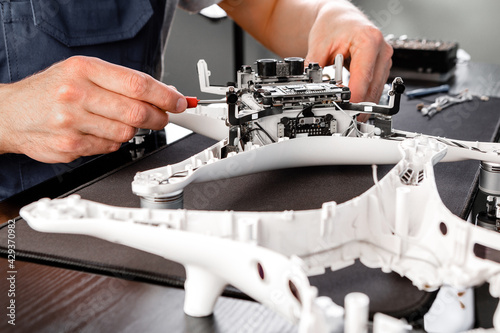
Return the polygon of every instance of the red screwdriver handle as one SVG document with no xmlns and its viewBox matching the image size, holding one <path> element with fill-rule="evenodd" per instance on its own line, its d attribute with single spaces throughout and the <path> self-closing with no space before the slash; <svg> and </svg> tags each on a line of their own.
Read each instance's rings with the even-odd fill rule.
<svg viewBox="0 0 500 333">
<path fill-rule="evenodd" d="M 193 108 L 197 107 L 199 99 L 196 98 L 198 97 L 187 97 L 186 95 L 187 104 L 187 108 Z"/>
</svg>

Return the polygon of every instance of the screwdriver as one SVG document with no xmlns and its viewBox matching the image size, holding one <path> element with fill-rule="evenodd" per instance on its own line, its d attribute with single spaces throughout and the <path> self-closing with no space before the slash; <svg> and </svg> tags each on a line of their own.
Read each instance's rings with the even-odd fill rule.
<svg viewBox="0 0 500 333">
<path fill-rule="evenodd" d="M 443 85 L 437 87 L 425 88 L 416 89 L 411 91 L 406 91 L 406 95 L 409 99 L 426 96 L 429 95 L 438 93 L 447 92 L 449 91 L 450 87 L 447 83 Z"/>
<path fill-rule="evenodd" d="M 225 103 L 227 102 L 223 99 L 213 100 L 200 100 L 196 97 L 185 97 L 187 101 L 187 108 L 195 108 L 197 105 L 202 104 L 208 104 L 221 103 Z"/>
</svg>

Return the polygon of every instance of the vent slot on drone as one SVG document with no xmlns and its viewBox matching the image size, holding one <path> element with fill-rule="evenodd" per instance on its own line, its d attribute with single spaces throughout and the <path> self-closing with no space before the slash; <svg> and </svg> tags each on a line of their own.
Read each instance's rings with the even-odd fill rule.
<svg viewBox="0 0 500 333">
<path fill-rule="evenodd" d="M 476 256 L 476 257 L 496 262 L 496 263 L 500 263 L 500 251 L 477 243 L 475 245 L 474 243 L 473 251 Z"/>
<path fill-rule="evenodd" d="M 411 168 L 407 168 L 401 173 L 400 178 L 401 182 L 406 185 L 419 185 L 425 179 L 425 175 L 424 170 L 421 170 L 417 172 Z"/>
</svg>

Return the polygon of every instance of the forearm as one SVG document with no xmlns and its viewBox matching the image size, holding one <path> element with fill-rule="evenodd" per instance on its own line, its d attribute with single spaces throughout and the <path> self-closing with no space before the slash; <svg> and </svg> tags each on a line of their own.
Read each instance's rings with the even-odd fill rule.
<svg viewBox="0 0 500 333">
<path fill-rule="evenodd" d="M 311 29 L 321 16 L 326 16 L 337 26 L 348 24 L 354 20 L 362 20 L 369 24 L 369 20 L 365 17 L 363 13 L 348 1 L 344 0 L 244 0 L 240 1 L 226 0 L 219 4 L 238 24 L 266 47 L 282 57 L 291 56 L 306 56 L 309 48 L 309 37 Z"/>
<path fill-rule="evenodd" d="M 11 143 L 11 139 L 12 135 L 10 133 L 13 127 L 13 124 L 10 124 L 8 120 L 8 116 L 7 112 L 13 108 L 15 108 L 10 97 L 12 95 L 11 86 L 10 84 L 0 84 L 0 99 L 2 102 L 0 106 L 0 154 L 11 153 L 19 153 Z"/>
</svg>

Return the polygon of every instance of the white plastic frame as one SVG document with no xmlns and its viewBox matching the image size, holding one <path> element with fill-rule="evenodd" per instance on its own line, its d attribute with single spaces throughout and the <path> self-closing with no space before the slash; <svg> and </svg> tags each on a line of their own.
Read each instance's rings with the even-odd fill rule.
<svg viewBox="0 0 500 333">
<path fill-rule="evenodd" d="M 325 203 L 322 209 L 296 212 L 222 212 L 118 208 L 86 201 L 74 196 L 52 201 L 44 199 L 22 209 L 21 214 L 33 228 L 40 231 L 86 234 L 151 252 L 185 265 L 187 274 L 185 312 L 193 316 L 205 316 L 212 312 L 215 301 L 226 284 L 231 284 L 299 325 L 299 332 L 326 332 L 343 330 L 344 312 L 330 300 L 318 299 L 316 290 L 308 284 L 307 275 L 321 273 L 326 266 L 334 270 L 350 265 L 358 258 L 366 265 L 406 276 L 420 289 L 432 290 L 447 284 L 459 290 L 489 282 L 491 295 L 500 297 L 500 264 L 493 254 L 500 253 L 500 234 L 474 226 L 453 215 L 441 202 L 436 188 L 432 166 L 439 161 L 455 161 L 471 159 L 500 163 L 500 144 L 451 140 L 398 131 L 398 138 L 385 139 L 373 134 L 373 128 L 368 128 L 362 136 L 300 137 L 262 145 L 251 142 L 224 157 L 221 150 L 227 145 L 227 104 L 211 107 L 200 107 L 193 112 L 172 117 L 172 121 L 184 126 L 188 118 L 192 129 L 222 141 L 182 162 L 138 174 L 131 186 L 137 195 L 156 197 L 178 192 L 190 183 L 225 178 L 279 168 L 315 165 L 350 164 L 399 163 L 381 181 L 375 180 L 375 185 L 361 196 L 339 205 L 334 202 Z M 354 296 L 352 302 L 346 299 L 345 332 L 363 331 L 367 323 L 366 303 L 361 296 Z M 373 330 L 390 325 L 395 333 L 407 330 L 404 323 L 379 315 Z M 347 127 L 358 111 L 343 110 Z M 494 320 L 495 327 L 500 330 L 500 315 L 497 307 Z M 208 75 L 199 78 L 209 87 Z M 321 110 L 325 112 L 340 112 L 334 108 Z M 275 123 L 271 116 L 261 121 Z M 371 103 L 362 108 L 369 112 Z M 190 245 L 197 244 L 197 251 Z"/>
<path fill-rule="evenodd" d="M 325 203 L 322 209 L 292 212 L 223 212 L 118 208 L 83 200 L 76 196 L 52 201 L 45 199 L 22 208 L 21 215 L 37 231 L 85 234 L 126 245 L 159 255 L 184 265 L 187 272 L 185 310 L 188 315 L 203 316 L 211 314 L 216 299 L 227 284 L 231 284 L 299 325 L 299 332 L 330 332 L 333 328 L 327 323 L 338 323 L 338 319 L 316 303 L 316 289 L 308 284 L 307 275 L 321 273 L 326 266 L 334 270 L 350 265 L 358 258 L 367 266 L 381 268 L 384 272 L 394 271 L 409 278 L 419 289 L 433 290 L 443 285 L 449 285 L 461 289 L 489 282 L 491 295 L 500 297 L 500 263 L 480 257 L 482 250 L 500 253 L 500 234 L 470 224 L 453 215 L 440 200 L 435 184 L 433 166 L 446 154 L 447 146 L 432 139 L 419 137 L 399 143 L 403 158 L 387 175 L 361 196 L 339 205 L 334 202 Z M 498 308 L 494 320 L 497 330 L 500 325 Z M 279 301 L 270 296 L 280 294 Z M 413 177 L 415 182 L 407 182 Z"/>
</svg>

